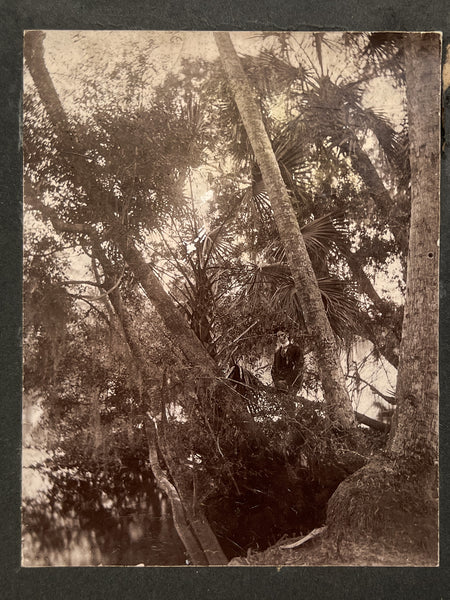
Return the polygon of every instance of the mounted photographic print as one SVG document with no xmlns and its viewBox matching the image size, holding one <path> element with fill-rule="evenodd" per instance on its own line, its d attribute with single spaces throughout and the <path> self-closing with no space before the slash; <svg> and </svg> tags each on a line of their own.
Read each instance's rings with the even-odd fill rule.
<svg viewBox="0 0 450 600">
<path fill-rule="evenodd" d="M 24 35 L 23 151 L 24 163 L 24 248 L 22 566 L 435 566 L 438 562 L 438 314 L 441 34 L 435 33 L 350 32 L 26 31 Z"/>
</svg>

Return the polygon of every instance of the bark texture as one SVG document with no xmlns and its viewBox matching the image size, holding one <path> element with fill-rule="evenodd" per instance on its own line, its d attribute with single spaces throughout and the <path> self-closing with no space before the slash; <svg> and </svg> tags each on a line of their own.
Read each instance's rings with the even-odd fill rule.
<svg viewBox="0 0 450 600">
<path fill-rule="evenodd" d="M 415 34 L 405 34 L 405 52 L 408 110 L 410 134 L 411 196 L 411 224 L 410 229 L 406 295 L 396 395 L 397 409 L 391 430 L 387 454 L 373 460 L 342 483 L 330 499 L 327 509 L 328 533 L 335 540 L 371 536 L 392 544 L 397 548 L 404 546 L 413 552 L 419 547 L 425 547 L 431 560 L 437 561 L 438 524 L 437 519 L 438 399 L 438 267 L 440 132 L 440 35 L 435 33 Z"/>
<path fill-rule="evenodd" d="M 409 34 L 405 38 L 406 74 L 410 145 L 411 183 L 411 219 L 405 307 L 396 395 L 398 404 L 390 441 L 390 452 L 397 457 L 424 458 L 429 461 L 438 460 L 438 312 L 439 220 L 440 146 L 440 37 L 436 34 Z"/>
<path fill-rule="evenodd" d="M 288 192 L 285 185 L 267 133 L 256 97 L 249 83 L 233 45 L 228 32 L 215 32 L 214 35 L 233 95 L 249 138 L 267 190 L 274 213 L 276 224 L 285 249 L 289 265 L 302 308 L 308 332 L 315 341 L 315 352 L 321 375 L 321 380 L 330 417 L 344 427 L 353 425 L 353 413 L 350 399 L 345 384 L 345 380 L 340 363 L 334 334 L 327 318 L 317 282 Z"/>
</svg>

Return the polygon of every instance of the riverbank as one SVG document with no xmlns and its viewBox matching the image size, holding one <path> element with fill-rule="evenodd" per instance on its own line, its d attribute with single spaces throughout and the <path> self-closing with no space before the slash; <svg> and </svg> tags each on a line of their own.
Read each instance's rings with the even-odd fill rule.
<svg viewBox="0 0 450 600">
<path fill-rule="evenodd" d="M 292 549 L 285 549 L 281 547 L 293 543 L 300 538 L 285 538 L 279 540 L 276 544 L 261 552 L 248 552 L 246 557 L 238 557 L 231 560 L 228 566 L 274 566 L 281 567 L 304 566 L 396 566 L 401 567 L 410 566 L 438 566 L 434 557 L 424 549 L 400 549 L 393 544 L 389 546 L 385 542 L 362 541 L 346 543 L 338 548 L 326 538 L 322 539 L 318 538 L 309 541 L 302 545 Z"/>
</svg>

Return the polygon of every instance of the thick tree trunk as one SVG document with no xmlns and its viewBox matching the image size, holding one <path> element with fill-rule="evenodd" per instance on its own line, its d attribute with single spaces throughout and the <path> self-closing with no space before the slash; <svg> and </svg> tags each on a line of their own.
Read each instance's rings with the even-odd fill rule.
<svg viewBox="0 0 450 600">
<path fill-rule="evenodd" d="M 406 298 L 396 395 L 397 409 L 390 435 L 387 455 L 375 459 L 344 481 L 337 489 L 328 503 L 327 518 L 329 535 L 336 540 L 370 535 L 414 552 L 426 547 L 428 556 L 424 558 L 432 563 L 437 560 L 438 525 L 437 518 L 438 398 L 438 271 L 440 132 L 440 36 L 435 33 L 405 34 L 405 53 L 410 145 L 411 183 L 411 225 L 410 230 Z"/>
<path fill-rule="evenodd" d="M 437 34 L 410 34 L 405 37 L 406 75 L 410 146 L 411 182 L 411 219 L 405 307 L 396 394 L 397 406 L 390 442 L 390 452 L 397 457 L 415 458 L 437 461 L 438 449 L 438 311 L 439 225 L 440 144 L 439 133 L 440 93 L 440 40 Z"/>
<path fill-rule="evenodd" d="M 315 275 L 306 248 L 295 213 L 264 125 L 256 97 L 252 90 L 233 45 L 228 32 L 215 32 L 214 35 L 224 68 L 227 74 L 234 97 L 249 138 L 267 190 L 274 213 L 276 224 L 287 255 L 289 265 L 302 308 L 308 332 L 315 341 L 315 352 L 321 375 L 321 379 L 330 417 L 344 427 L 353 425 L 353 413 L 350 399 L 345 386 L 345 380 L 339 360 L 335 338 L 327 318 Z"/>
</svg>

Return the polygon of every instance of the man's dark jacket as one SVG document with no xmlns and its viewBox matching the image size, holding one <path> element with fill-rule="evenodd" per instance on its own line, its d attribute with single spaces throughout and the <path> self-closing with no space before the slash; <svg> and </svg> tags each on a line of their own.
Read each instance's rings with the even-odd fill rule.
<svg viewBox="0 0 450 600">
<path fill-rule="evenodd" d="M 282 380 L 286 382 L 289 387 L 295 382 L 296 388 L 299 383 L 301 384 L 303 364 L 304 364 L 304 355 L 300 347 L 295 344 L 289 343 L 287 347 L 281 347 L 276 350 L 273 364 L 271 372 L 273 380 L 275 384 L 279 381 Z"/>
</svg>

